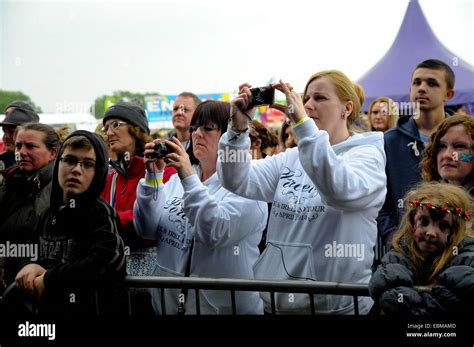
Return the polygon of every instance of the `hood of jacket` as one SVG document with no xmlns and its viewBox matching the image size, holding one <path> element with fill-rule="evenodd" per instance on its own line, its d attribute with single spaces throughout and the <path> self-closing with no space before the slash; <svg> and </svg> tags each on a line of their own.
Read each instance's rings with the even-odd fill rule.
<svg viewBox="0 0 474 347">
<path fill-rule="evenodd" d="M 399 118 L 397 122 L 397 126 L 391 129 L 386 132 L 387 134 L 391 132 L 400 132 L 405 135 L 417 141 L 422 142 L 419 131 L 414 119 L 411 115 L 407 115 L 409 116 L 403 116 Z"/>
<path fill-rule="evenodd" d="M 75 204 L 86 204 L 97 199 L 99 197 L 105 186 L 108 172 L 108 154 L 106 146 L 103 140 L 99 135 L 83 130 L 79 130 L 72 133 L 66 138 L 64 142 L 73 137 L 82 136 L 86 137 L 91 143 L 94 149 L 96 156 L 96 166 L 94 176 L 90 186 L 85 192 L 75 197 Z M 64 147 L 62 146 L 56 159 L 54 169 L 51 199 L 51 209 L 56 212 L 60 207 L 64 205 L 63 198 L 63 189 L 59 186 L 58 176 L 59 164 L 61 156 L 64 151 Z"/>
<path fill-rule="evenodd" d="M 384 142 L 384 136 L 382 132 L 366 132 L 364 133 L 358 133 L 351 136 L 346 140 L 337 144 L 333 145 L 332 147 L 336 154 L 341 154 L 348 151 L 354 147 L 366 145 L 375 146 L 377 149 L 383 156 L 385 159 Z"/>
</svg>

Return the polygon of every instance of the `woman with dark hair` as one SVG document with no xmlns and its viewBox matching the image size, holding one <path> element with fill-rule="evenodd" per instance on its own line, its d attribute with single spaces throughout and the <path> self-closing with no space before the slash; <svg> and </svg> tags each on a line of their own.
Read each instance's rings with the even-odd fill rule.
<svg viewBox="0 0 474 347">
<path fill-rule="evenodd" d="M 137 189 L 137 198 L 134 208 L 134 221 L 138 234 L 145 238 L 157 240 L 157 265 L 154 276 L 189 276 L 219 278 L 239 278 L 254 279 L 252 267 L 259 255 L 258 245 L 267 219 L 267 205 L 263 202 L 244 199 L 222 188 L 216 173 L 217 160 L 226 153 L 218 153 L 219 138 L 227 129 L 230 111 L 230 103 L 215 101 L 205 101 L 196 108 L 191 121 L 191 127 L 194 159 L 190 159 L 185 149 L 177 138 L 165 142 L 172 152 L 161 158 L 154 157 L 154 141 L 145 146 L 145 157 L 147 161 L 147 169 L 146 178 L 141 180 Z M 156 312 L 170 314 L 195 313 L 195 295 L 187 295 L 187 290 L 166 289 L 164 293 L 166 307 L 161 306 L 161 289 L 152 289 L 153 304 Z M 200 313 L 205 314 L 232 314 L 231 294 L 221 291 L 201 290 L 199 298 L 200 302 Z M 235 299 L 238 314 L 263 314 L 262 303 L 257 292 L 238 292 Z M 166 184 L 162 184 L 164 165 L 177 169 L 177 175 L 173 175 Z"/>
<path fill-rule="evenodd" d="M 424 181 L 443 181 L 452 184 L 462 186 L 473 195 L 474 191 L 473 169 L 472 162 L 473 157 L 474 131 L 474 118 L 470 116 L 460 115 L 455 115 L 445 119 L 432 134 L 428 145 L 424 152 L 423 158 L 421 163 L 422 167 L 422 177 Z"/>
<path fill-rule="evenodd" d="M 252 157 L 254 159 L 264 159 L 267 155 L 272 156 L 271 152 L 278 146 L 278 137 L 272 133 L 269 129 L 259 122 L 254 120 L 251 125 L 250 129 L 250 133 Z"/>
<path fill-rule="evenodd" d="M 284 151 L 289 148 L 292 148 L 297 146 L 297 139 L 293 131 L 292 126 L 289 121 L 285 121 L 282 125 L 280 135 L 280 139 L 281 145 Z"/>
<path fill-rule="evenodd" d="M 40 215 L 49 205 L 49 199 L 51 192 L 51 185 L 54 162 L 62 140 L 63 134 L 59 134 L 49 125 L 38 123 L 28 123 L 17 127 L 15 134 L 15 157 L 17 166 L 7 171 L 5 189 L 0 192 L 0 243 L 21 244 L 34 244 L 33 231 Z M 19 269 L 17 268 L 22 258 L 9 257 L 5 259 L 3 279 L 7 285 L 14 281 L 15 276 Z M 0 282 L 2 277 L 0 273 Z"/>
</svg>

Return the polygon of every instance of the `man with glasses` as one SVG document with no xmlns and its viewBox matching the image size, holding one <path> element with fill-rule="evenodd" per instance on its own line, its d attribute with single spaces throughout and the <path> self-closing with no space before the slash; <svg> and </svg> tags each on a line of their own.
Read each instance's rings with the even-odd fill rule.
<svg viewBox="0 0 474 347">
<path fill-rule="evenodd" d="M 95 168 L 95 161 L 91 160 L 87 160 L 79 161 L 76 157 L 72 157 L 66 156 L 59 159 L 61 160 L 62 165 L 66 167 L 71 169 L 75 168 L 79 164 L 82 169 L 86 172 L 88 172 Z"/>
</svg>

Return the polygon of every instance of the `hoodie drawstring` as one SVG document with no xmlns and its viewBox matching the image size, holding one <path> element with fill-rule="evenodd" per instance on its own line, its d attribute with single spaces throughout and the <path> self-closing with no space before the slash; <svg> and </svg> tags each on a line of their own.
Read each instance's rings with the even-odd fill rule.
<svg viewBox="0 0 474 347">
<path fill-rule="evenodd" d="M 413 151 L 416 157 L 419 157 L 420 155 L 420 153 L 417 146 L 417 142 L 416 140 L 407 144 L 407 147 L 410 147 L 411 145 L 411 148 Z"/>
</svg>

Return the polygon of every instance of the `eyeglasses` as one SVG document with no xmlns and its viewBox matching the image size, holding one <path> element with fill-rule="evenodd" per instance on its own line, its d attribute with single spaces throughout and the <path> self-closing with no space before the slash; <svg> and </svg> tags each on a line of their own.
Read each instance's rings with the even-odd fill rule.
<svg viewBox="0 0 474 347">
<path fill-rule="evenodd" d="M 120 126 L 127 124 L 126 122 L 120 121 L 114 121 L 109 124 L 106 124 L 102 129 L 102 131 L 107 132 L 108 132 L 109 128 L 110 128 L 114 131 L 115 131 L 120 128 Z"/>
<path fill-rule="evenodd" d="M 201 131 L 202 132 L 209 132 L 217 130 L 219 130 L 218 126 L 214 124 L 209 124 L 205 126 L 204 125 L 198 126 L 190 126 L 189 129 L 190 133 L 196 132 L 199 127 Z"/>
<path fill-rule="evenodd" d="M 95 161 L 89 160 L 80 161 L 75 157 L 69 156 L 65 156 L 67 157 L 62 157 L 60 158 L 60 162 L 66 167 L 71 169 L 76 167 L 78 163 L 79 163 L 82 168 L 87 171 L 92 171 L 90 170 L 95 169 L 96 163 Z"/>
</svg>

